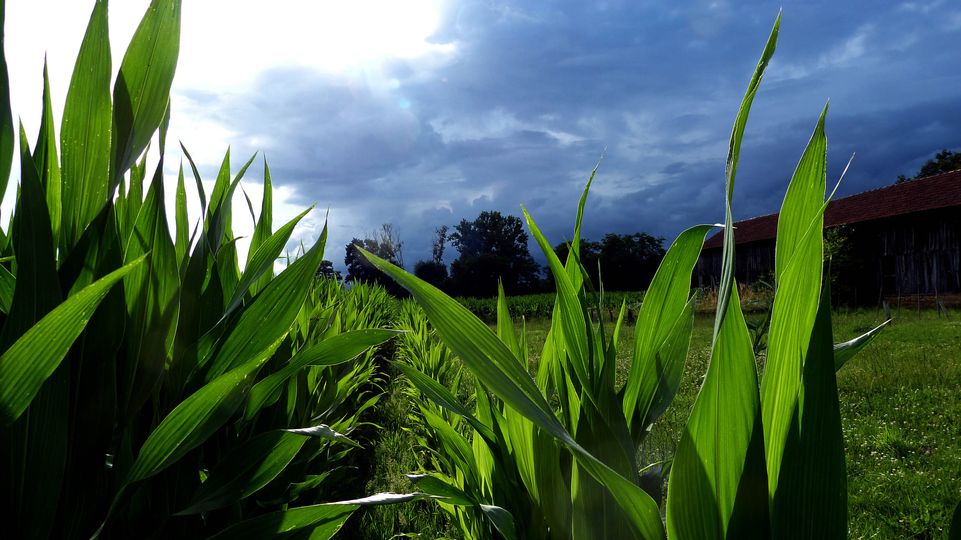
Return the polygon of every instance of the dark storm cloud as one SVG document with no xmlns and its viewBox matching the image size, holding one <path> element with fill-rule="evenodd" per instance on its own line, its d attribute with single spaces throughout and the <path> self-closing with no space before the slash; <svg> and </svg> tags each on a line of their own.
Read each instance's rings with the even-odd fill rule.
<svg viewBox="0 0 961 540">
<path fill-rule="evenodd" d="M 724 163 L 731 120 L 778 8 L 769 2 L 695 2 L 676 8 L 660 2 L 558 2 L 524 5 L 488 2 L 460 2 L 448 11 L 432 42 L 453 44 L 456 52 L 444 61 L 395 61 L 383 67 L 376 80 L 279 70 L 262 75 L 253 94 L 218 100 L 224 123 L 267 152 L 275 181 L 295 187 L 304 201 L 332 207 L 331 259 L 340 264 L 343 243 L 385 222 L 393 222 L 405 242 L 407 267 L 429 255 L 432 229 L 493 209 L 518 215 L 523 202 L 554 243 L 567 237 L 580 191 L 597 159 L 604 156 L 585 218 L 585 235 L 596 238 L 607 232 L 645 231 L 672 239 L 683 227 L 721 219 Z M 892 4 L 811 2 L 785 4 L 778 52 L 757 98 L 744 143 L 734 206 L 739 218 L 776 211 L 788 181 L 824 103 L 831 98 L 828 128 L 831 178 L 836 178 L 851 152 L 859 154 L 840 192 L 844 195 L 892 182 L 899 174 L 910 174 L 940 147 L 957 147 L 961 113 L 961 18 L 943 1 Z"/>
</svg>

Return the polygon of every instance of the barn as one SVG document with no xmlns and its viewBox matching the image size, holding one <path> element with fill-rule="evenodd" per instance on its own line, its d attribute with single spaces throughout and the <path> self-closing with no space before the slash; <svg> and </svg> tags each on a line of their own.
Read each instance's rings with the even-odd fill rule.
<svg viewBox="0 0 961 540">
<path fill-rule="evenodd" d="M 833 200 L 825 211 L 825 234 L 835 253 L 832 260 L 832 286 L 836 302 L 849 304 L 876 304 L 882 301 L 911 297 L 928 301 L 946 298 L 955 304 L 961 296 L 961 170 L 904 182 Z M 735 222 L 736 261 L 735 270 L 737 282 L 748 284 L 761 280 L 770 280 L 773 273 L 778 213 Z M 720 278 L 722 237 L 720 232 L 707 239 L 695 271 L 694 284 L 701 287 L 715 287 Z"/>
</svg>

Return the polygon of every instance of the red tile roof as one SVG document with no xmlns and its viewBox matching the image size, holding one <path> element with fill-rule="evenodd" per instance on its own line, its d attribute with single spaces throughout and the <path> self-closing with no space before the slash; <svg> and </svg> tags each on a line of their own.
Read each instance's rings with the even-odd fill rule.
<svg viewBox="0 0 961 540">
<path fill-rule="evenodd" d="M 860 193 L 831 201 L 825 213 L 825 227 L 830 227 L 880 219 L 930 210 L 961 205 L 961 169 L 915 180 L 908 181 Z M 776 235 L 778 213 L 743 220 L 735 223 L 735 239 L 738 244 L 774 239 Z M 720 248 L 722 244 L 723 232 L 718 232 L 705 242 L 704 249 Z"/>
</svg>

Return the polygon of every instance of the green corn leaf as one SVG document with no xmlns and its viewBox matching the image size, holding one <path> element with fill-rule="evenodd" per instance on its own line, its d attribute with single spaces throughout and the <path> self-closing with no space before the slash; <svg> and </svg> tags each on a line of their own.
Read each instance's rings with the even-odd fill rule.
<svg viewBox="0 0 961 540">
<path fill-rule="evenodd" d="M 257 436 L 231 450 L 211 471 L 204 483 L 199 487 L 192 500 L 190 506 L 176 515 L 185 515 L 206 512 L 237 502 L 257 492 L 280 474 L 296 456 L 307 440 L 306 436 L 280 431 L 271 431 Z"/>
<path fill-rule="evenodd" d="M 262 408 L 276 401 L 279 397 L 281 388 L 292 377 L 307 366 L 331 366 L 350 361 L 368 349 L 382 344 L 397 334 L 392 330 L 364 329 L 347 332 L 333 336 L 300 351 L 295 355 L 279 370 L 259 381 L 250 392 L 245 418 L 250 419 Z"/>
<path fill-rule="evenodd" d="M 0 425 L 8 424 L 20 416 L 45 380 L 52 374 L 111 287 L 143 262 L 143 257 L 130 263 L 98 280 L 69 298 L 45 316 L 18 339 L 0 358 L 0 378 L 6 382 L 0 386 Z"/>
<path fill-rule="evenodd" d="M 60 166 L 57 151 L 57 141 L 51 101 L 47 64 L 45 59 L 43 75 L 44 82 L 42 115 L 40 129 L 34 155 L 34 162 L 38 171 L 45 196 L 51 223 L 51 229 L 54 245 L 58 244 L 59 232 L 61 221 L 61 177 Z"/>
<path fill-rule="evenodd" d="M 447 410 L 464 418 L 481 436 L 489 444 L 495 444 L 496 439 L 494 433 L 489 426 L 483 423 L 473 416 L 447 388 L 412 366 L 402 362 L 393 362 L 392 364 L 401 371 L 416 388 L 432 401 Z"/>
<path fill-rule="evenodd" d="M 288 241 L 295 227 L 303 217 L 314 208 L 311 207 L 295 217 L 273 234 L 260 243 L 256 253 L 251 252 L 248 258 L 247 264 L 235 290 L 233 296 L 229 302 L 225 311 L 225 315 L 230 314 L 241 302 L 249 288 L 254 295 L 252 287 L 262 277 L 266 275 L 268 279 L 263 283 L 268 284 L 272 275 L 273 266 Z"/>
<path fill-rule="evenodd" d="M 711 358 L 707 373 L 676 451 L 669 481 L 667 508 L 668 535 L 679 538 L 766 537 L 769 533 L 769 518 L 767 501 L 763 438 L 756 368 L 752 344 L 742 312 L 734 280 L 734 246 L 732 200 L 740 147 L 750 108 L 766 67 L 775 50 L 780 18 L 779 13 L 738 112 L 730 140 L 726 171 L 725 226 L 721 276 Z"/>
<path fill-rule="evenodd" d="M 176 258 L 178 267 L 182 266 L 184 259 L 189 251 L 190 245 L 190 236 L 186 198 L 186 194 L 183 164 L 180 164 L 178 176 L 178 180 L 175 197 L 175 216 L 176 238 L 175 242 L 176 252 Z"/>
<path fill-rule="evenodd" d="M 266 159 L 264 159 L 264 168 L 263 195 L 260 215 L 256 223 L 250 246 L 248 253 L 248 268 L 254 255 L 262 245 L 272 234 L 272 184 L 270 172 Z M 250 287 L 252 294 L 255 294 L 260 290 L 269 282 L 273 275 L 273 269 L 271 268 L 259 278 Z"/>
<path fill-rule="evenodd" d="M 129 418 L 147 401 L 170 360 L 179 309 L 180 279 L 175 246 L 168 227 L 164 201 L 163 164 L 161 159 L 124 251 L 124 260 L 128 262 L 149 253 L 148 261 L 126 275 L 123 281 L 129 321 L 127 325 L 127 365 L 123 367 L 126 377 L 123 410 Z"/>
<path fill-rule="evenodd" d="M 13 298 L 16 285 L 16 277 L 5 267 L 0 264 L 0 310 L 5 314 L 9 313 Z"/>
<path fill-rule="evenodd" d="M 187 159 L 192 172 L 201 205 L 201 215 L 206 217 L 207 205 L 207 200 L 201 177 L 194 161 L 184 145 L 181 143 L 181 148 L 184 154 Z"/>
<path fill-rule="evenodd" d="M 313 278 L 322 261 L 327 232 L 326 225 L 320 237 L 309 251 L 289 266 L 263 290 L 241 314 L 238 321 L 211 362 L 209 371 L 206 377 L 208 381 L 247 362 L 251 356 L 257 353 L 289 331 L 307 297 Z"/>
<path fill-rule="evenodd" d="M 834 354 L 835 370 L 838 370 L 866 346 L 879 334 L 881 330 L 891 322 L 891 319 L 888 320 L 864 334 L 846 342 L 838 343 L 834 345 Z"/>
<path fill-rule="evenodd" d="M 800 427 L 792 424 L 797 413 L 799 395 L 803 384 L 802 377 L 817 313 L 822 282 L 823 218 L 826 166 L 826 138 L 824 132 L 825 107 L 791 181 L 779 216 L 775 271 L 777 280 L 777 289 L 772 309 L 768 342 L 768 352 L 761 392 L 769 491 L 773 506 L 778 506 L 778 483 L 782 469 L 793 468 L 793 464 L 782 464 L 782 455 L 788 440 L 798 434 L 790 432 Z M 775 534 L 783 534 L 776 520 L 773 524 Z"/>
<path fill-rule="evenodd" d="M 6 349 L 51 310 L 61 302 L 60 286 L 56 268 L 56 258 L 46 202 L 38 172 L 32 157 L 26 135 L 21 124 L 20 129 L 21 171 L 20 194 L 12 225 L 12 242 L 17 258 L 17 271 L 20 277 L 13 295 L 9 316 L 4 323 L 0 339 L 0 348 Z"/>
<path fill-rule="evenodd" d="M 237 523 L 210 538 L 209 540 L 257 540 L 269 538 L 287 538 L 291 532 L 311 528 L 310 540 L 325 540 L 334 536 L 346 520 L 360 506 L 351 504 L 339 504 L 333 503 L 293 508 L 286 510 L 274 512 Z"/>
<path fill-rule="evenodd" d="M 598 460 L 577 443 L 558 421 L 525 368 L 518 363 L 513 354 L 487 326 L 463 306 L 434 287 L 360 248 L 367 260 L 407 289 L 425 312 L 429 320 L 449 348 L 456 354 L 481 382 L 507 404 L 515 409 L 570 449 L 585 470 L 608 488 L 635 528 L 635 532 L 642 538 L 664 538 L 664 531 L 657 505 L 643 490 Z"/>
<path fill-rule="evenodd" d="M 0 0 L 0 198 L 5 194 L 11 170 L 14 150 L 14 126 L 10 103 L 9 81 L 7 65 L 4 50 L 5 2 Z"/>
<path fill-rule="evenodd" d="M 479 509 L 491 522 L 503 538 L 510 540 L 517 538 L 514 519 L 510 512 L 499 506 L 480 504 L 462 490 L 453 485 L 451 480 L 443 479 L 437 473 L 426 475 L 406 475 L 421 492 L 437 497 L 436 501 L 448 504 L 467 506 L 473 506 Z"/>
<path fill-rule="evenodd" d="M 148 436 L 124 483 L 128 485 L 147 478 L 161 471 L 207 439 L 230 418 L 243 402 L 257 372 L 281 344 L 283 336 L 241 365 L 216 378 L 192 394 L 174 408 Z"/>
<path fill-rule="evenodd" d="M 429 474 L 406 474 L 411 483 L 422 492 L 429 494 L 448 504 L 471 506 L 477 505 L 477 501 L 469 495 L 459 488 L 455 486 L 449 478 L 445 478 L 439 473 L 433 473 Z"/>
<path fill-rule="evenodd" d="M 844 445 L 834 362 L 831 319 L 830 282 L 824 278 L 824 286 L 804 360 L 802 379 L 794 412 L 784 444 L 777 489 L 773 495 L 772 516 L 772 533 L 778 538 L 846 538 L 848 533 L 847 518 L 847 490 Z"/>
<path fill-rule="evenodd" d="M 689 305 L 691 276 L 706 235 L 711 226 L 701 225 L 688 229 L 680 234 L 665 255 L 644 297 L 635 329 L 635 340 L 632 364 L 624 391 L 623 408 L 625 416 L 630 419 L 636 416 L 641 420 L 632 430 L 639 428 L 644 431 L 658 416 L 649 414 L 655 402 L 669 401 L 673 398 L 686 357 L 690 334 L 690 330 L 677 336 L 673 339 L 684 343 L 673 356 L 661 354 L 662 349 L 666 351 L 672 344 L 669 339 L 683 316 L 688 328 L 693 321 L 693 311 Z"/>
<path fill-rule="evenodd" d="M 583 310 L 578 295 L 579 288 L 559 260 L 551 246 L 526 210 L 521 207 L 530 230 L 548 261 L 557 289 L 557 308 L 554 320 L 560 320 L 564 345 L 572 367 L 581 385 L 587 389 L 586 395 L 592 399 L 593 394 L 589 372 L 589 350 L 587 340 L 587 327 Z M 577 276 L 581 275 L 578 269 Z"/>
<path fill-rule="evenodd" d="M 113 193 L 125 172 L 144 151 L 153 135 L 163 121 L 168 108 L 169 96 L 179 53 L 181 5 L 181 0 L 152 0 L 125 53 L 113 91 L 113 127 L 111 151 L 112 161 L 108 193 Z"/>
<path fill-rule="evenodd" d="M 12 535 L 42 537 L 48 534 L 52 524 L 49 515 L 56 511 L 66 455 L 68 383 L 68 373 L 62 366 L 55 369 L 43 375 L 45 379 L 31 398 L 30 407 L 6 429 L 0 430 L 0 443 L 3 468 L 0 473 L 10 480 L 4 484 L 4 501 L 13 504 L 12 512 L 18 517 Z M 11 240 L 17 253 L 17 270 L 21 277 L 13 293 L 10 312 L 0 335 L 0 345 L 4 349 L 25 333 L 62 301 L 49 216 L 41 181 L 21 125 L 21 187 Z M 34 154 L 43 161 L 46 151 L 42 149 Z M 41 145 L 48 143 L 41 129 Z"/>
</svg>

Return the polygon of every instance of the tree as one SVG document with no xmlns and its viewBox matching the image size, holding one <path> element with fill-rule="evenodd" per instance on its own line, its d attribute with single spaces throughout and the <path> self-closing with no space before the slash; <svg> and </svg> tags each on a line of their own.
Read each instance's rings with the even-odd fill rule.
<svg viewBox="0 0 961 540">
<path fill-rule="evenodd" d="M 316 276 L 323 279 L 334 280 L 338 282 L 342 281 L 342 276 L 341 272 L 334 269 L 332 261 L 326 260 L 322 260 L 317 272 Z"/>
<path fill-rule="evenodd" d="M 363 282 L 381 285 L 389 292 L 396 296 L 406 296 L 406 291 L 372 265 L 359 253 L 358 246 L 393 264 L 403 267 L 402 244 L 391 224 L 384 223 L 379 230 L 369 234 L 367 238 L 361 239 L 354 238 L 346 245 L 345 263 L 347 267 L 347 275 L 344 282 Z"/>
<path fill-rule="evenodd" d="M 896 183 L 922 178 L 933 175 L 956 170 L 961 169 L 961 151 L 955 152 L 945 149 L 936 154 L 934 158 L 930 159 L 922 166 L 914 177 L 908 178 L 903 175 L 899 175 Z"/>
<path fill-rule="evenodd" d="M 530 254 L 527 243 L 528 239 L 521 220 L 515 216 L 505 216 L 496 211 L 483 211 L 474 221 L 462 220 L 449 236 L 450 243 L 458 250 L 459 256 L 451 265 L 450 275 L 453 292 L 465 296 L 490 297 L 496 295 L 498 278 L 500 278 L 507 294 L 521 294 L 533 291 L 539 285 L 539 269 Z"/>
<path fill-rule="evenodd" d="M 609 233 L 599 242 L 583 240 L 580 245 L 579 256 L 581 263 L 595 287 L 599 285 L 598 272 L 598 263 L 605 290 L 629 291 L 634 290 L 645 290 L 649 285 L 665 252 L 662 238 L 657 238 L 645 233 L 640 232 L 627 235 Z M 566 260 L 569 249 L 567 242 L 555 247 L 555 251 L 562 261 Z"/>
<path fill-rule="evenodd" d="M 415 276 L 441 289 L 446 290 L 448 286 L 448 273 L 446 265 L 432 260 L 421 260 L 416 263 L 414 267 L 414 272 Z"/>
</svg>

